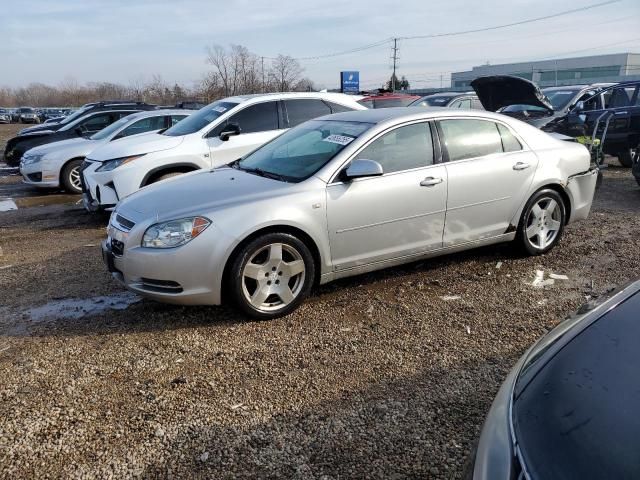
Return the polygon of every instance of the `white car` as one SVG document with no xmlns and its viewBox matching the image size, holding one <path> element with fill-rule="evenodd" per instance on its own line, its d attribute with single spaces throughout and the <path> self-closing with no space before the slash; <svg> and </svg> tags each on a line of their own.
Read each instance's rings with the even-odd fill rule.
<svg viewBox="0 0 640 480">
<path fill-rule="evenodd" d="M 170 128 L 193 112 L 182 110 L 167 110 L 146 111 L 132 114 L 122 118 L 88 138 L 81 137 L 64 140 L 32 148 L 23 155 L 20 165 L 20 171 L 25 183 L 42 188 L 55 188 L 62 187 L 70 193 L 82 193 L 80 174 L 80 168 L 85 157 L 98 147 L 123 138 Z"/>
<path fill-rule="evenodd" d="M 82 168 L 84 205 L 87 210 L 92 211 L 113 207 L 119 200 L 152 183 L 176 175 L 205 168 L 212 168 L 229 163 L 238 159 L 291 128 L 310 119 L 329 114 L 353 110 L 367 110 L 347 94 L 310 92 L 306 93 L 282 93 L 235 96 L 216 101 L 201 109 L 179 124 L 161 133 L 146 135 L 142 138 L 125 139 L 112 145 L 106 145 L 95 150 L 87 157 Z"/>
</svg>

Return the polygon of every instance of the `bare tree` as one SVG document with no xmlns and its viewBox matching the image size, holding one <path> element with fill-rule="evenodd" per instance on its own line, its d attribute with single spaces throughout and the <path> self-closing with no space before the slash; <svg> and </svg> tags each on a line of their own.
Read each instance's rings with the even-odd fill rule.
<svg viewBox="0 0 640 480">
<path fill-rule="evenodd" d="M 303 68 L 297 60 L 289 56 L 279 54 L 272 62 L 269 74 L 270 78 L 273 83 L 273 88 L 277 91 L 283 92 L 293 90 L 299 81 L 304 70 Z"/>
</svg>

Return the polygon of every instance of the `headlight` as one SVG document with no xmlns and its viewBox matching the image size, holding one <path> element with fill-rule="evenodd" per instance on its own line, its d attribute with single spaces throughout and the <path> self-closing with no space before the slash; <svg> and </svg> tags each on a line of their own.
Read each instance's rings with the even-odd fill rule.
<svg viewBox="0 0 640 480">
<path fill-rule="evenodd" d="M 111 160 L 104 162 L 100 167 L 95 170 L 98 171 L 111 171 L 117 168 L 122 165 L 143 157 L 145 154 L 137 155 L 126 157 L 119 158 Z"/>
<path fill-rule="evenodd" d="M 35 164 L 40 162 L 44 156 L 44 154 L 33 154 L 29 155 L 25 154 L 22 159 L 22 164 L 25 165 Z"/>
<path fill-rule="evenodd" d="M 142 246 L 149 248 L 172 248 L 185 244 L 203 232 L 211 223 L 207 218 L 197 216 L 174 220 L 153 225 L 146 230 L 143 237 Z"/>
</svg>

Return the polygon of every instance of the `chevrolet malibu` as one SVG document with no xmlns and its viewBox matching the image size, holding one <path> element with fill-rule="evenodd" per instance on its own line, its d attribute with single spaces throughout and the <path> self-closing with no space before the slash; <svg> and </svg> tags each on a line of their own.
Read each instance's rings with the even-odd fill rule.
<svg viewBox="0 0 640 480">
<path fill-rule="evenodd" d="M 114 277 L 132 291 L 160 301 L 182 304 L 218 304 L 229 299 L 249 315 L 265 320 L 293 312 L 308 294 L 313 285 L 416 260 L 501 242 L 516 241 L 528 255 L 544 254 L 558 243 L 566 224 L 586 218 L 591 207 L 598 171 L 591 166 L 589 152 L 580 144 L 560 141 L 517 119 L 482 111 L 395 108 L 339 113 L 308 121 L 290 130 L 241 159 L 222 167 L 187 174 L 144 188 L 120 202 L 110 217 L 107 239 L 102 243 L 103 257 Z"/>
</svg>

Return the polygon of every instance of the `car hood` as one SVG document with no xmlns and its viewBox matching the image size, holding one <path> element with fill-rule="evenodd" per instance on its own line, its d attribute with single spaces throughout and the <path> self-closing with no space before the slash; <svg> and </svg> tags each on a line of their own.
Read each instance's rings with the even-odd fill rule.
<svg viewBox="0 0 640 480">
<path fill-rule="evenodd" d="M 43 145 L 30 149 L 30 153 L 47 154 L 56 153 L 54 154 L 68 153 L 74 155 L 78 155 L 85 156 L 98 146 L 104 143 L 104 141 L 96 140 L 92 140 L 82 137 L 77 137 L 75 138 L 67 139 Z"/>
<path fill-rule="evenodd" d="M 56 130 L 60 127 L 59 123 L 49 123 L 31 127 L 25 128 L 19 131 L 18 135 L 22 135 L 29 134 L 34 132 L 47 131 L 51 131 Z"/>
<path fill-rule="evenodd" d="M 486 110 L 494 112 L 501 108 L 511 105 L 521 104 L 535 106 L 544 108 L 551 112 L 554 110 L 552 104 L 536 84 L 528 80 L 513 76 L 504 75 L 502 76 L 491 76 L 479 77 L 472 81 L 470 85 L 475 91 L 483 106 Z"/>
<path fill-rule="evenodd" d="M 202 215 L 217 209 L 242 202 L 258 201 L 264 198 L 271 198 L 289 191 L 295 184 L 287 183 L 259 176 L 228 167 L 222 167 L 212 170 L 202 170 L 178 176 L 143 188 L 121 201 L 117 210 L 125 216 L 128 215 L 137 221 L 152 216 L 162 220 L 173 219 L 198 214 Z"/>
<path fill-rule="evenodd" d="M 151 153 L 175 148 L 183 142 L 184 136 L 168 136 L 155 133 L 140 135 L 120 139 L 115 142 L 106 144 L 92 152 L 91 156 L 91 160 L 103 162 L 108 160 L 130 156 Z"/>
</svg>

